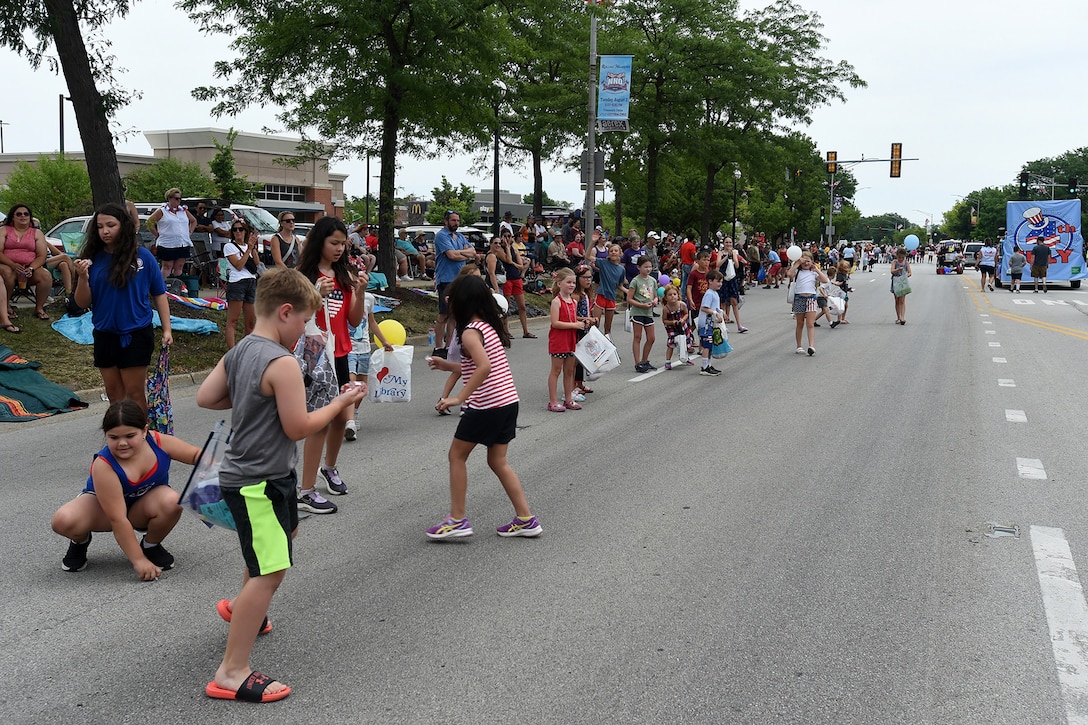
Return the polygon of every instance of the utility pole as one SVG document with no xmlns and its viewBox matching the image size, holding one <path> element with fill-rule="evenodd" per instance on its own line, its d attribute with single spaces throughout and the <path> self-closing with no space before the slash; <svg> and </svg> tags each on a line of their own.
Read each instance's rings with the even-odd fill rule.
<svg viewBox="0 0 1088 725">
<path fill-rule="evenodd" d="M 595 181 L 596 175 L 595 162 L 596 102 L 596 76 L 597 52 L 596 48 L 597 20 L 594 3 L 588 3 L 591 18 L 590 29 L 588 88 L 587 166 L 587 184 L 583 217 L 583 229 L 587 235 L 588 239 L 591 235 L 591 230 L 595 224 Z M 567 242 L 572 240 L 563 240 Z"/>
</svg>

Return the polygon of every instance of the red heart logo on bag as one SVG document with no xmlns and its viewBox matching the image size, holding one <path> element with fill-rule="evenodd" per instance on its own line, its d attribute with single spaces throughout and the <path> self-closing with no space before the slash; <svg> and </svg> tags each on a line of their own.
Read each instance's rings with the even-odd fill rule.
<svg viewBox="0 0 1088 725">
<path fill-rule="evenodd" d="M 384 377 L 389 373 L 389 367 L 384 367 L 377 372 L 376 376 L 379 381 L 382 381 Z"/>
</svg>

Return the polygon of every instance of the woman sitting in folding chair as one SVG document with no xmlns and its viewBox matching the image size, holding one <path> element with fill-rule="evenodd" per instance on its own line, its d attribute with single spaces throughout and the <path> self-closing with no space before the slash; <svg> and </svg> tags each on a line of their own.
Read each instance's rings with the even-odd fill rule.
<svg viewBox="0 0 1088 725">
<path fill-rule="evenodd" d="M 16 317 L 12 302 L 18 296 L 30 297 L 29 288 L 34 287 L 35 315 L 40 320 L 50 320 L 44 309 L 52 287 L 52 277 L 45 265 L 48 247 L 44 233 L 32 226 L 32 213 L 25 204 L 14 204 L 3 223 L 4 234 L 0 239 L 0 275 L 8 291 L 8 295 L 4 301 L 8 306 L 8 317 Z"/>
</svg>

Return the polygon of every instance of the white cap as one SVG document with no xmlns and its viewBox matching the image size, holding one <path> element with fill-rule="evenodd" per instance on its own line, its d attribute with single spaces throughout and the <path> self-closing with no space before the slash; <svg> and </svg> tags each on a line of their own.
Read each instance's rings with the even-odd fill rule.
<svg viewBox="0 0 1088 725">
<path fill-rule="evenodd" d="M 659 237 L 658 233 L 654 231 L 650 231 L 647 235 L 647 238 L 658 239 Z"/>
<path fill-rule="evenodd" d="M 722 239 L 724 235 L 723 236 L 723 232 L 719 230 L 719 231 L 716 232 L 716 236 L 718 239 Z"/>
</svg>

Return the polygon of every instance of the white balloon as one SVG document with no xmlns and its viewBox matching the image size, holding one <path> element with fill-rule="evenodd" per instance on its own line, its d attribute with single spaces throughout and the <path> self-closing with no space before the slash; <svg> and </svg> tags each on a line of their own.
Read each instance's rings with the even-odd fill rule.
<svg viewBox="0 0 1088 725">
<path fill-rule="evenodd" d="M 797 245 L 791 245 L 787 250 L 787 256 L 790 261 L 796 261 L 801 258 L 802 254 L 802 250 Z"/>
<path fill-rule="evenodd" d="M 505 315 L 508 313 L 509 308 L 509 304 L 507 299 L 504 295 L 497 293 L 493 293 L 493 296 L 500 309 L 502 314 Z"/>
</svg>

